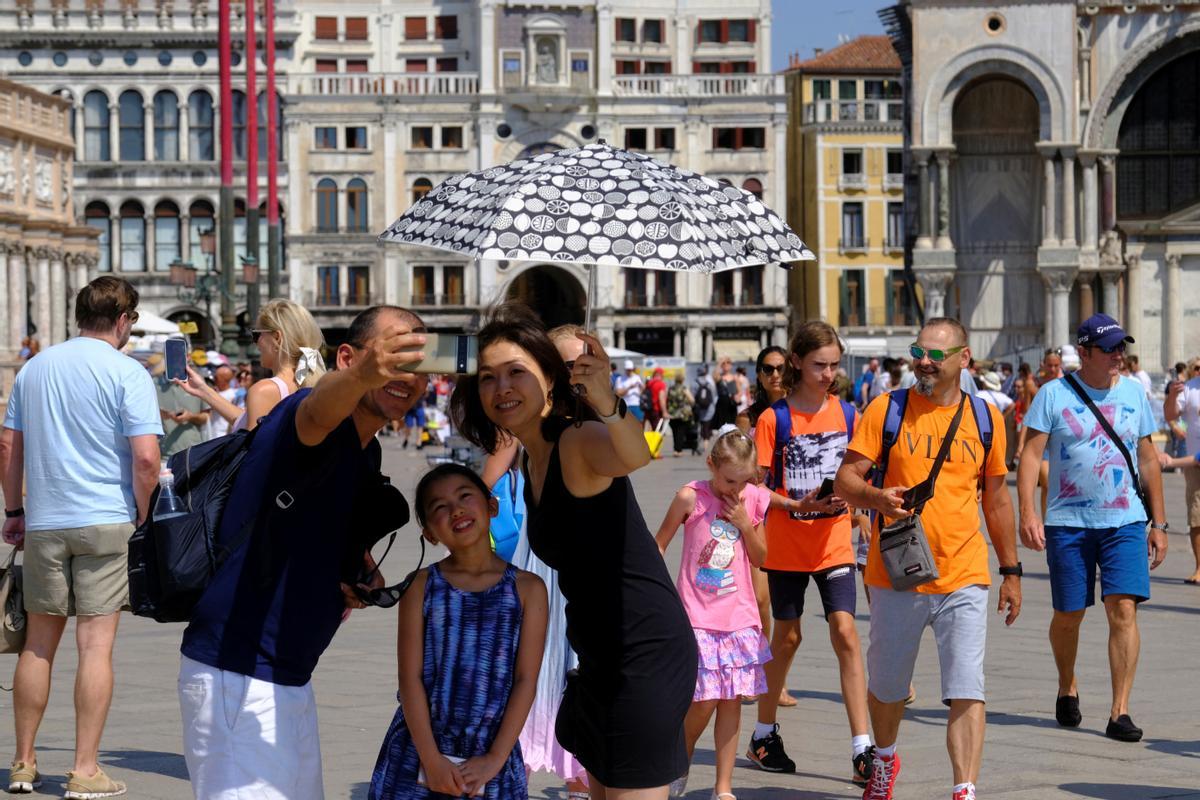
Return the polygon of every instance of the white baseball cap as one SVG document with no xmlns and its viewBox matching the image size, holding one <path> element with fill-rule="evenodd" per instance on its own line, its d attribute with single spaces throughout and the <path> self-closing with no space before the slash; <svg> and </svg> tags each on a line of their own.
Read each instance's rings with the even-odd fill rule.
<svg viewBox="0 0 1200 800">
<path fill-rule="evenodd" d="M 634 362 L 630 359 L 626 359 L 623 364 L 623 368 L 626 370 L 631 370 L 635 369 Z"/>
</svg>

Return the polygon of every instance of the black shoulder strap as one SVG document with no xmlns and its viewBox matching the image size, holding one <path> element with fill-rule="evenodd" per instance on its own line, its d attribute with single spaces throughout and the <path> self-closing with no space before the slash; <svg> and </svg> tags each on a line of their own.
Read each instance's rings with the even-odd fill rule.
<svg viewBox="0 0 1200 800">
<path fill-rule="evenodd" d="M 1141 486 L 1139 474 L 1136 468 L 1131 454 L 1121 439 L 1117 434 L 1107 419 L 1099 410 L 1093 401 L 1072 374 L 1065 374 L 1064 379 L 1067 383 L 1088 408 L 1106 434 L 1117 448 L 1124 458 L 1130 473 L 1135 490 L 1142 503 L 1148 519 L 1152 518 L 1148 503 Z"/>
</svg>

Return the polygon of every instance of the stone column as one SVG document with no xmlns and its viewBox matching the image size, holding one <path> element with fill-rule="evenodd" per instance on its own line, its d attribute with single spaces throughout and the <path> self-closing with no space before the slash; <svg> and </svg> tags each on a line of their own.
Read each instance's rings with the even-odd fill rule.
<svg viewBox="0 0 1200 800">
<path fill-rule="evenodd" d="M 1070 291 L 1077 275 L 1077 269 L 1072 267 L 1041 268 L 1042 274 L 1047 283 L 1051 296 L 1051 314 L 1050 335 L 1047 346 L 1057 347 L 1069 342 L 1069 310 Z"/>
<path fill-rule="evenodd" d="M 1092 280 L 1095 275 L 1095 271 L 1088 271 L 1079 273 L 1077 280 L 1079 288 L 1079 319 L 1084 320 L 1090 317 L 1095 313 L 1094 306 L 1094 295 L 1093 291 Z"/>
<path fill-rule="evenodd" d="M 932 249 L 933 245 L 932 234 L 932 189 L 929 163 L 930 151 L 913 149 L 913 156 L 917 159 L 918 169 L 919 197 L 918 220 L 919 230 L 915 245 L 915 249 Z"/>
<path fill-rule="evenodd" d="M 0 277 L 0 310 L 7 318 L 11 318 L 10 294 L 9 289 L 10 283 L 7 271 L 7 265 L 9 254 L 15 252 L 19 245 L 18 243 L 0 240 L 0 268 L 4 268 Z M 11 341 L 10 323 L 6 322 L 0 325 L 0 360 L 8 358 L 19 348 L 19 341 Z"/>
<path fill-rule="evenodd" d="M 8 255 L 8 294 L 9 340 L 13 349 L 19 349 L 23 338 L 27 335 L 27 295 L 26 254 L 25 249 L 19 242 L 9 247 Z"/>
<path fill-rule="evenodd" d="M 190 223 L 190 215 L 185 211 L 179 216 L 180 234 L 180 259 L 186 262 L 191 260 Z"/>
<path fill-rule="evenodd" d="M 788 204 L 787 197 L 787 179 L 783 176 L 788 176 L 787 149 L 787 123 L 786 116 L 775 120 L 773 124 L 774 130 L 774 163 L 773 168 L 774 186 L 764 186 L 764 201 L 774 195 L 773 207 L 786 209 Z M 866 230 L 864 219 L 864 235 Z"/>
<path fill-rule="evenodd" d="M 1102 155 L 1099 160 L 1102 177 L 1101 196 L 1101 231 L 1108 231 L 1114 229 L 1116 224 L 1116 177 L 1115 173 L 1116 163 L 1114 155 Z"/>
<path fill-rule="evenodd" d="M 60 343 L 67 338 L 66 314 L 68 299 L 66 285 L 66 273 L 64 261 L 64 253 L 60 250 L 51 251 L 49 292 L 50 298 L 50 328 L 51 334 L 47 344 L 51 345 Z"/>
<path fill-rule="evenodd" d="M 1042 247 L 1057 247 L 1060 241 L 1058 234 L 1056 198 L 1058 189 L 1056 177 L 1055 156 L 1057 148 L 1040 144 L 1038 148 L 1042 155 L 1044 164 L 1043 213 L 1043 228 Z"/>
<path fill-rule="evenodd" d="M 114 103 L 109 106 L 109 126 L 110 156 L 109 160 L 115 162 L 120 160 L 119 121 L 119 105 Z"/>
<path fill-rule="evenodd" d="M 51 248 L 44 246 L 27 249 L 27 261 L 32 261 L 34 265 L 33 278 L 34 295 L 33 300 L 33 314 L 37 329 L 37 337 L 42 346 L 47 347 L 52 344 L 52 324 L 50 282 L 50 264 Z"/>
<path fill-rule="evenodd" d="M 1043 344 L 1047 346 L 1053 346 L 1053 301 L 1050 282 L 1044 273 L 1039 273 L 1043 286 Z"/>
<path fill-rule="evenodd" d="M 110 244 L 110 256 L 109 260 L 110 270 L 115 273 L 120 272 L 122 268 L 121 257 L 121 235 L 119 210 L 114 210 L 113 214 L 110 218 L 110 228 L 109 232 Z"/>
<path fill-rule="evenodd" d="M 612 94 L 612 78 L 614 66 L 612 52 L 613 31 L 614 29 L 612 4 L 606 0 L 601 0 L 597 4 L 597 28 L 598 32 L 597 69 L 597 93 L 603 96 Z"/>
<path fill-rule="evenodd" d="M 380 14 L 378 18 L 380 41 L 387 44 L 392 42 L 392 31 L 394 14 L 386 12 Z M 394 47 L 385 44 L 381 49 L 380 71 L 384 73 L 390 73 L 395 71 L 394 60 Z M 481 66 L 483 61 L 483 48 L 476 50 Z"/>
<path fill-rule="evenodd" d="M 84 110 L 81 99 L 74 103 L 75 113 L 75 123 L 73 133 L 75 145 L 74 156 L 74 161 L 83 161 L 84 160 Z"/>
<path fill-rule="evenodd" d="M 144 115 L 143 152 L 143 160 L 148 161 L 156 161 L 155 144 L 155 130 L 153 108 L 153 101 L 152 97 L 145 104 L 143 108 Z"/>
<path fill-rule="evenodd" d="M 679 328 L 675 328 L 673 331 L 673 357 L 680 357 L 684 355 L 683 350 L 683 329 Z"/>
<path fill-rule="evenodd" d="M 1102 312 L 1119 319 L 1121 315 L 1118 286 L 1122 272 L 1118 270 L 1103 270 L 1099 272 L 1102 283 Z"/>
<path fill-rule="evenodd" d="M 144 217 L 144 248 L 143 259 L 147 273 L 152 273 L 158 270 L 156 247 L 156 243 L 155 226 L 154 222 L 155 218 L 152 211 L 148 210 Z"/>
<path fill-rule="evenodd" d="M 1141 320 L 1144 309 L 1142 305 L 1141 276 L 1141 253 L 1131 253 L 1126 256 L 1127 273 L 1126 288 L 1126 311 L 1123 321 L 1123 327 L 1133 339 L 1140 341 L 1141 336 Z M 1138 348 L 1136 343 L 1129 348 L 1135 352 Z"/>
<path fill-rule="evenodd" d="M 1168 371 L 1175 363 L 1185 360 L 1183 348 L 1183 323 L 1181 273 L 1182 254 L 1169 251 L 1166 256 L 1165 291 L 1166 295 L 1164 327 L 1166 335 L 1166 353 L 1163 359 L 1164 370 Z"/>
<path fill-rule="evenodd" d="M 954 276 L 953 270 L 916 270 L 915 275 L 923 290 L 925 301 L 925 315 L 926 319 L 945 316 L 945 298 Z"/>
<path fill-rule="evenodd" d="M 481 0 L 479 15 L 479 33 L 480 39 L 477 50 L 479 61 L 479 90 L 481 95 L 490 95 L 496 92 L 495 70 L 496 62 L 495 5 L 494 0 Z"/>
<path fill-rule="evenodd" d="M 688 19 L 685 14 L 679 14 L 676 18 L 676 30 L 675 35 L 673 72 L 677 75 L 686 75 L 691 74 L 691 59 L 693 39 Z"/>
<path fill-rule="evenodd" d="M 951 195 L 950 188 L 950 172 L 951 150 L 941 150 L 937 152 L 938 176 L 938 215 L 937 236 L 935 248 L 939 250 L 948 250 L 953 249 L 950 233 Z"/>
<path fill-rule="evenodd" d="M 390 225 L 399 215 L 399 206 L 398 195 L 407 190 L 400 179 L 396 168 L 397 138 L 398 120 L 393 116 L 389 115 L 382 122 L 384 157 L 384 176 L 381 189 L 384 193 L 385 224 Z"/>
<path fill-rule="evenodd" d="M 1079 156 L 1079 162 L 1082 168 L 1083 183 L 1082 202 L 1082 218 L 1081 222 L 1082 236 L 1082 248 L 1086 250 L 1096 249 L 1098 245 L 1099 214 L 1098 207 L 1097 162 L 1095 153 L 1080 151 Z"/>
<path fill-rule="evenodd" d="M 771 65 L 772 25 L 772 16 L 769 12 L 763 14 L 758 21 L 758 31 L 757 35 L 758 47 L 757 65 Z M 764 67 L 759 66 L 759 72 L 765 72 L 769 71 Z"/>
<path fill-rule="evenodd" d="M 1075 184 L 1075 165 L 1074 150 L 1064 147 L 1061 151 L 1062 162 L 1062 245 L 1066 247 L 1076 247 Z"/>
</svg>

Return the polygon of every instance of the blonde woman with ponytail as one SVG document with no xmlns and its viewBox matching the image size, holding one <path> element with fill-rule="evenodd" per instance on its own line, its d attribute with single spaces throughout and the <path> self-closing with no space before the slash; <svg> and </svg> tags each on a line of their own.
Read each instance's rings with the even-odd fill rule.
<svg viewBox="0 0 1200 800">
<path fill-rule="evenodd" d="M 320 351 L 324 344 L 323 334 L 310 313 L 304 308 L 288 300 L 279 299 L 269 302 L 261 309 L 252 333 L 260 352 L 260 364 L 274 373 L 270 379 L 256 382 L 247 392 L 245 410 L 223 397 L 205 382 L 202 376 L 189 366 L 187 382 L 177 382 L 189 393 L 205 401 L 218 413 L 232 423 L 230 432 L 243 429 L 253 430 L 259 419 L 265 416 L 283 399 L 301 388 L 312 388 L 326 371 Z"/>
</svg>

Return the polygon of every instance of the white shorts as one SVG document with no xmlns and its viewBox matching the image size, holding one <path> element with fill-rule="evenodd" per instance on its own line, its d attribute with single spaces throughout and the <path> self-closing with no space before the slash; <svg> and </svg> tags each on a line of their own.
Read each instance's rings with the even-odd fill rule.
<svg viewBox="0 0 1200 800">
<path fill-rule="evenodd" d="M 317 713 L 311 683 L 298 687 L 277 685 L 237 673 L 220 670 L 182 656 L 178 686 L 186 761 L 195 798 L 204 800 L 324 800 Z"/>
</svg>

